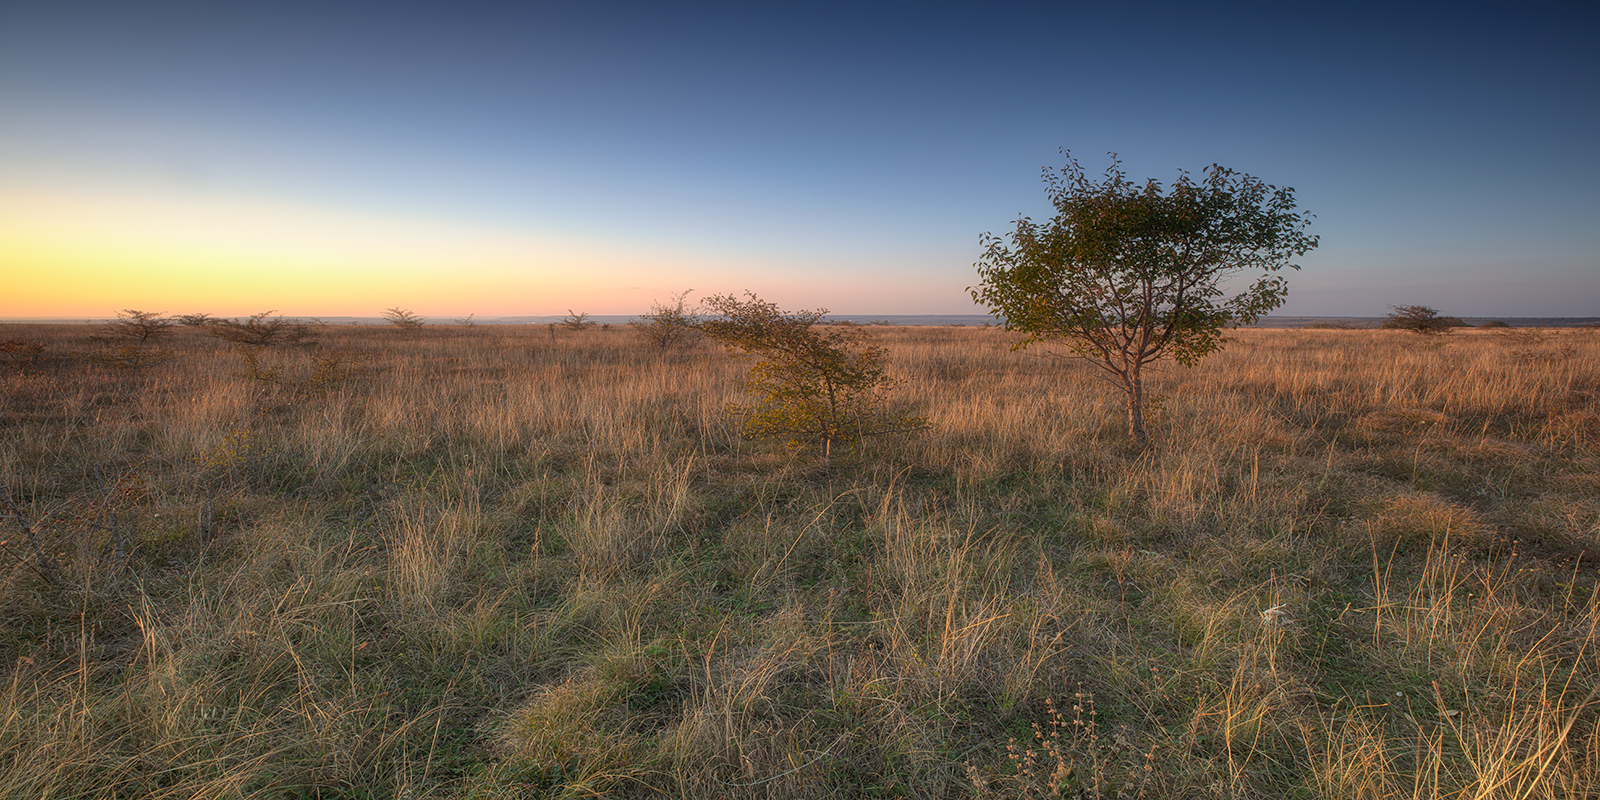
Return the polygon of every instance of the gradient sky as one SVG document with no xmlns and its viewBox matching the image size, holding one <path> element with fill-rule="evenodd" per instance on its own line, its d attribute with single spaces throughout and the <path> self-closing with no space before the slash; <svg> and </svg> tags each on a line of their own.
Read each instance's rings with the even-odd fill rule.
<svg viewBox="0 0 1600 800">
<path fill-rule="evenodd" d="M 434 317 L 639 312 L 675 291 L 756 292 L 783 305 L 855 314 L 968 313 L 980 233 L 1008 231 L 1017 215 L 1050 216 L 1039 174 L 1067 148 L 1094 174 L 1118 151 L 1131 177 L 1164 180 L 1217 162 L 1294 189 L 1323 244 L 1291 276 L 1287 315 L 1382 315 L 1390 304 L 1422 303 L 1459 316 L 1600 316 L 1600 16 L 1575 4 L 1364 6 L 1353 4 L 1132 4 L 436 3 L 83 3 L 64 1 L 0 5 L 0 317 L 104 317 L 124 308 L 233 316 L 272 309 L 294 316 L 374 315 L 395 305 Z"/>
</svg>

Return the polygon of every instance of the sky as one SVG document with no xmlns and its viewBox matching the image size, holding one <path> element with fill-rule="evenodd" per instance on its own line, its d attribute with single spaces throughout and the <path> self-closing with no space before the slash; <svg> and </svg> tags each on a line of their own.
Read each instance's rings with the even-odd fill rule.
<svg viewBox="0 0 1600 800">
<path fill-rule="evenodd" d="M 1290 274 L 1286 315 L 1380 316 L 1395 304 L 1424 304 L 1457 316 L 1600 316 L 1600 47 L 1600 13 L 1571 4 L 1102 3 L 319 3 L 13 2 L 0 5 L 0 317 L 106 318 L 121 309 L 236 316 L 271 310 L 293 316 L 372 316 L 396 306 L 430 317 L 638 313 L 686 288 L 704 294 L 752 291 L 783 306 L 857 314 L 981 314 L 970 298 L 982 233 L 1007 233 L 1019 216 L 1050 217 L 1040 170 L 1063 165 L 1065 148 L 1094 175 L 1117 153 L 1130 178 L 1167 181 L 1217 163 L 1293 189 L 1322 243 Z"/>
</svg>

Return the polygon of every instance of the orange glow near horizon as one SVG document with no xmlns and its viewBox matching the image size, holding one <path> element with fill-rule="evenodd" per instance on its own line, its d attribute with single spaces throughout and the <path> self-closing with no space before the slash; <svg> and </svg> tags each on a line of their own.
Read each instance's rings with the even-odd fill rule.
<svg viewBox="0 0 1600 800">
<path fill-rule="evenodd" d="M 0 193 L 0 271 L 9 276 L 0 304 L 0 318 L 105 318 L 124 308 L 237 317 L 270 309 L 292 316 L 375 316 L 387 307 L 406 307 L 428 317 L 564 314 L 570 308 L 598 314 L 637 314 L 687 280 L 725 281 L 736 273 L 732 266 L 685 255 L 646 253 L 635 247 L 518 231 L 328 209 L 253 198 L 95 192 L 15 191 Z"/>
</svg>

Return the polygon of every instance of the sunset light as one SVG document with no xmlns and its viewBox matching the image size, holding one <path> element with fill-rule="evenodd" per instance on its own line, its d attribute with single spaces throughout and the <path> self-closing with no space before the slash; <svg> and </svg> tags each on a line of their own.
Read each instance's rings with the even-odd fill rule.
<svg viewBox="0 0 1600 800">
<path fill-rule="evenodd" d="M 293 315 L 367 315 L 399 303 L 434 317 L 548 315 L 580 307 L 602 314 L 634 314 L 676 291 L 761 291 L 786 304 L 858 314 L 981 314 L 968 293 L 980 235 L 1047 212 L 1037 177 L 1067 150 L 1097 172 L 1118 152 L 1131 178 L 1170 181 L 1216 162 L 1294 188 L 1323 242 L 1292 281 L 1283 314 L 1380 315 L 1392 302 L 1435 302 L 1467 315 L 1590 315 L 1600 301 L 1592 131 L 1596 128 L 1594 49 L 1557 17 L 1390 13 L 1378 27 L 1330 8 L 1218 11 L 1175 5 L 1139 15 L 1097 6 L 1018 15 L 930 5 L 911 15 L 868 6 L 844 12 L 638 5 L 622 15 L 575 7 L 457 12 L 417 6 L 345 11 L 159 3 L 70 12 L 52 3 L 7 10 L 0 27 L 0 264 L 9 277 L 0 318 L 102 318 L 130 306 L 236 315 L 274 308 Z"/>
</svg>

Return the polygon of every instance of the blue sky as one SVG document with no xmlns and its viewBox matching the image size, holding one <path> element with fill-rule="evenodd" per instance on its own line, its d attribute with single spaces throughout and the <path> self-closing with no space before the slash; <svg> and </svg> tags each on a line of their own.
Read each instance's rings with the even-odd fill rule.
<svg viewBox="0 0 1600 800">
<path fill-rule="evenodd" d="M 1006 231 L 1018 214 L 1049 216 L 1039 174 L 1068 148 L 1094 173 L 1117 151 L 1131 177 L 1163 179 L 1218 163 L 1294 188 L 1323 243 L 1290 278 L 1289 315 L 1382 315 L 1390 304 L 1423 303 L 1460 316 L 1584 316 L 1600 314 L 1599 70 L 1596 13 L 1562 5 L 1361 6 L 1017 4 L 407 4 L 102 4 L 62 2 L 0 8 L 0 267 L 16 276 L 1 316 L 104 316 L 125 307 L 235 314 L 370 315 L 394 305 L 437 316 L 637 312 L 677 290 L 752 291 L 790 307 L 825 306 L 841 313 L 968 313 L 980 233 Z"/>
</svg>

